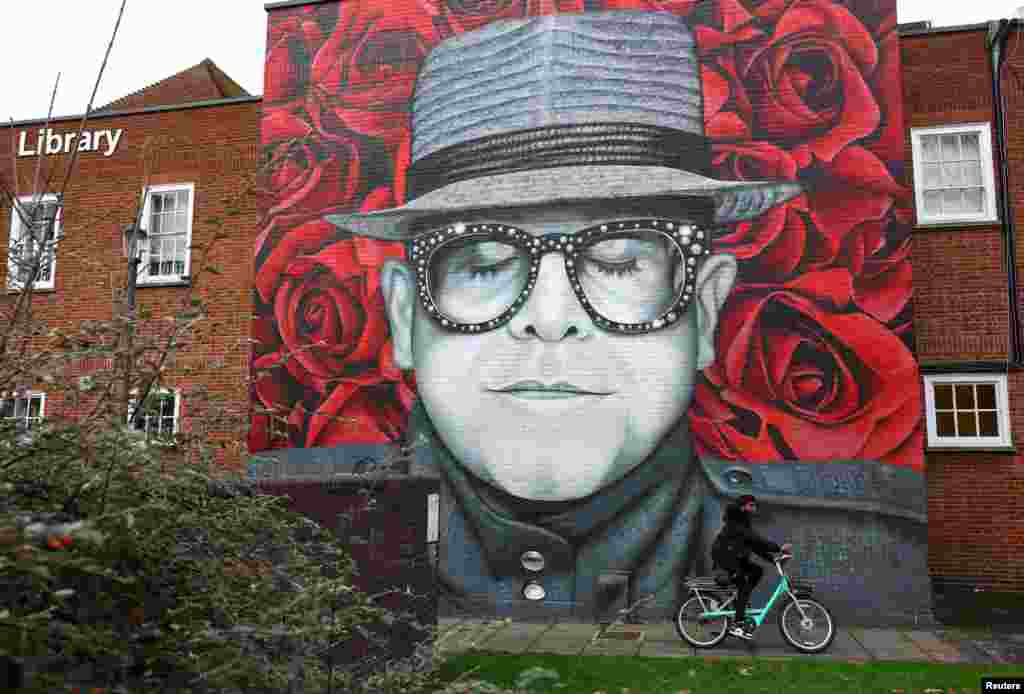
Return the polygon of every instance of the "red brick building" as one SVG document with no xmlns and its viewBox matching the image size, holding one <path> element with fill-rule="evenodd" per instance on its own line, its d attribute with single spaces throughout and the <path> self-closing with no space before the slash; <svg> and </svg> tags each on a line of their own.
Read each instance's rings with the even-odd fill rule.
<svg viewBox="0 0 1024 694">
<path fill-rule="evenodd" d="M 1024 496 L 1024 463 L 1019 446 L 1024 436 L 1024 342 L 1021 329 L 1021 295 L 1018 283 L 1024 267 L 1018 235 L 1024 226 L 1024 56 L 1020 47 L 1024 29 L 1018 19 L 966 26 L 933 28 L 927 23 L 900 26 L 908 181 L 913 187 L 915 234 L 913 249 L 916 347 L 924 383 L 927 422 L 926 465 L 928 482 L 929 562 L 938 605 L 960 603 L 966 596 L 1024 594 Z"/>
<path fill-rule="evenodd" d="M 6 126 L 0 141 L 0 188 L 17 196 L 28 211 L 34 202 L 45 205 L 46 216 L 56 214 L 54 232 L 60 241 L 39 274 L 32 297 L 34 316 L 49 329 L 76 332 L 84 320 L 110 320 L 120 309 L 128 266 L 123 249 L 123 228 L 133 223 L 141 200 L 145 200 L 140 223 L 147 233 L 136 295 L 139 315 L 159 320 L 187 296 L 200 254 L 190 246 L 207 244 L 218 229 L 226 237 L 215 243 L 210 259 L 222 274 L 205 276 L 197 289 L 211 301 L 210 322 L 218 326 L 209 339 L 186 346 L 167 367 L 166 388 L 144 425 L 159 434 L 174 432 L 188 419 L 187 390 L 201 384 L 242 416 L 248 409 L 251 260 L 253 238 L 258 220 L 252 193 L 243 192 L 257 169 L 260 99 L 250 95 L 208 60 L 94 111 L 76 140 L 82 116 L 25 121 Z M 17 260 L 26 250 L 25 217 L 14 214 L 10 198 L 0 208 L 0 268 L 6 271 L 3 302 L 16 302 L 22 277 Z M 57 390 L 40 383 L 22 383 L 4 400 L 3 416 L 25 418 L 77 415 Z M 237 462 L 242 452 L 238 435 L 228 434 L 226 461 Z M 81 372 L 109 368 L 110 364 L 82 364 Z M 73 159 L 76 165 L 65 186 L 66 173 Z M 32 201 L 33 189 L 43 196 Z M 220 217 L 223 227 L 210 222 Z"/>
</svg>

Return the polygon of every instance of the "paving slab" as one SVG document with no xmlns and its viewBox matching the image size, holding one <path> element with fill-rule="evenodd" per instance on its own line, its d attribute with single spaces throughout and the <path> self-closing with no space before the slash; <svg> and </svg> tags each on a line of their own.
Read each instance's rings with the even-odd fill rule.
<svg viewBox="0 0 1024 694">
<path fill-rule="evenodd" d="M 873 660 L 922 661 L 929 660 L 928 654 L 920 648 L 901 631 L 895 630 L 864 628 L 852 628 L 848 630 L 856 641 L 867 650 Z"/>
<path fill-rule="evenodd" d="M 543 633 L 550 629 L 553 625 L 546 623 L 534 623 L 512 622 L 507 623 L 480 646 L 481 650 L 514 653 L 523 653 L 530 649 Z"/>
<path fill-rule="evenodd" d="M 551 653 L 567 655 L 577 655 L 583 652 L 586 645 L 591 639 L 596 629 L 596 625 L 580 623 L 559 623 L 554 625 L 548 630 L 542 633 L 538 639 L 532 643 L 530 649 L 530 653 Z"/>
<path fill-rule="evenodd" d="M 649 642 L 653 641 L 658 642 L 674 643 L 687 645 L 678 635 L 673 624 L 669 622 L 658 622 L 640 625 L 645 633 L 645 641 Z"/>
<path fill-rule="evenodd" d="M 643 642 L 642 640 L 597 639 L 587 642 L 582 655 L 620 655 L 633 656 L 637 655 Z"/>
<path fill-rule="evenodd" d="M 928 655 L 929 659 L 934 662 L 957 663 L 969 663 L 972 659 L 963 653 L 953 644 L 942 639 L 933 632 L 921 630 L 911 630 L 906 632 L 906 636 Z"/>
</svg>

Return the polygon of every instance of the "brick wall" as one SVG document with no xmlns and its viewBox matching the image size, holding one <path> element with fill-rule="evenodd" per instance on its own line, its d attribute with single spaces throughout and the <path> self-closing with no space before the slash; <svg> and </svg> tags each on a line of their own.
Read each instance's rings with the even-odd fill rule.
<svg viewBox="0 0 1024 694">
<path fill-rule="evenodd" d="M 1024 509 L 1019 505 L 1024 491 L 1024 458 L 1006 453 L 926 451 L 926 464 L 929 500 L 929 564 L 934 579 L 1000 591 L 1024 591 Z M 916 348 L 919 359 L 924 365 L 979 361 L 1000 364 L 1009 354 L 1009 310 L 1001 223 L 980 225 L 916 228 L 913 249 Z M 901 37 L 907 135 L 906 152 L 907 181 L 913 183 L 910 128 L 976 122 L 994 123 L 990 61 L 984 27 L 971 30 Z M 1024 228 L 1024 99 L 1013 72 L 1024 75 L 1024 54 L 1013 48 L 1024 36 L 1010 36 L 1011 73 L 1003 85 L 1007 94 L 1011 191 L 1018 232 Z M 1024 373 L 1010 372 L 1008 382 L 1012 432 L 1018 446 L 1024 441 Z M 1018 252 L 1018 277 L 1024 269 Z"/>
<path fill-rule="evenodd" d="M 214 106 L 91 118 L 87 130 L 124 129 L 118 150 L 109 158 L 100 153 L 82 153 L 65 196 L 63 238 L 57 253 L 54 291 L 38 291 L 34 297 L 34 314 L 49 327 L 75 332 L 83 319 L 109 320 L 115 312 L 115 298 L 125 285 L 126 265 L 122 252 L 121 227 L 133 220 L 138 199 L 145 184 L 194 183 L 193 244 L 208 244 L 218 228 L 208 220 L 221 217 L 227 238 L 216 243 L 210 259 L 223 273 L 206 276 L 197 286 L 210 301 L 209 323 L 216 326 L 209 336 L 182 349 L 166 372 L 168 385 L 186 390 L 200 384 L 240 413 L 247 413 L 253 244 L 259 221 L 253 194 L 242 194 L 245 181 L 257 169 L 260 102 L 250 100 Z M 139 333 L 157 329 L 162 318 L 180 306 L 189 289 L 179 286 L 139 287 L 136 297 L 139 311 L 152 311 L 153 321 L 139 327 Z M 42 180 L 53 180 L 44 192 L 58 192 L 70 154 L 43 157 Z M 23 194 L 31 193 L 36 157 L 16 159 L 18 190 Z M 0 268 L 5 268 L 12 209 L 0 205 Z M 244 452 L 241 434 L 228 435 L 225 463 L 237 463 Z M 8 162 L 1 175 L 10 183 L 11 147 L 18 147 L 14 137 L 0 138 L 0 161 Z M 47 415 L 76 415 L 56 394 L 47 400 Z M 51 125 L 56 132 L 74 132 L 78 119 L 59 121 Z M 14 127 L 14 132 L 36 133 L 43 124 Z M 238 200 L 240 213 L 233 216 L 227 213 L 228 200 Z M 192 273 L 198 272 L 199 253 L 193 250 Z M 5 295 L 0 301 L 13 302 L 14 295 Z"/>
</svg>

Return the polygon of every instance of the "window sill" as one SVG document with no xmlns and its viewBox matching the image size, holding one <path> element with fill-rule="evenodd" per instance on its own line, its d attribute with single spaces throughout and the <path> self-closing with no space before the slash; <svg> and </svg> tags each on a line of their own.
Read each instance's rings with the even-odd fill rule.
<svg viewBox="0 0 1024 694">
<path fill-rule="evenodd" d="M 51 294 L 57 291 L 55 287 L 34 287 L 32 291 L 33 294 Z M 8 287 L 5 292 L 9 295 L 16 295 L 22 293 L 22 289 Z"/>
<path fill-rule="evenodd" d="M 138 281 L 136 285 L 138 289 L 154 287 L 186 287 L 191 286 L 191 278 L 186 278 L 184 279 L 176 280 L 170 279 L 164 280 L 142 281 Z"/>
<path fill-rule="evenodd" d="M 927 222 L 918 222 L 913 226 L 914 231 L 944 230 L 968 227 L 972 228 L 981 227 L 992 227 L 999 226 L 1001 222 L 998 218 L 988 220 L 967 220 L 959 221 L 955 220 Z"/>
<path fill-rule="evenodd" d="M 993 446 L 989 447 L 978 445 L 971 445 L 969 446 L 955 446 L 937 447 L 925 446 L 924 450 L 926 454 L 929 453 L 974 453 L 1005 454 L 1014 455 L 1018 453 L 1017 446 Z"/>
</svg>

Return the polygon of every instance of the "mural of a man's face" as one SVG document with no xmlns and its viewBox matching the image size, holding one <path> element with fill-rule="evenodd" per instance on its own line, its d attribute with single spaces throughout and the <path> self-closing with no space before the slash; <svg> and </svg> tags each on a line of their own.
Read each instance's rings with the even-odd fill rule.
<svg viewBox="0 0 1024 694">
<path fill-rule="evenodd" d="M 697 267 L 695 294 L 684 318 L 669 328 L 638 335 L 615 333 L 598 327 L 573 292 L 561 252 L 544 255 L 531 296 L 511 320 L 496 329 L 463 335 L 445 330 L 418 303 L 415 273 L 407 264 L 391 262 L 383 268 L 382 283 L 398 366 L 415 370 L 420 398 L 439 436 L 456 458 L 478 477 L 519 498 L 550 501 L 583 498 L 626 474 L 644 460 L 685 413 L 691 399 L 697 372 L 713 360 L 713 338 L 718 314 L 734 282 L 737 266 L 731 255 L 706 256 Z M 535 235 L 565 234 L 626 217 L 610 202 L 496 210 L 458 220 L 465 224 L 491 223 L 511 225 Z M 632 259 L 594 258 L 604 287 L 620 285 L 619 302 L 657 301 L 657 292 L 625 274 L 643 266 L 658 270 L 658 255 L 637 261 L 627 242 L 620 240 L 606 252 Z M 487 267 L 501 267 L 502 258 L 494 258 Z"/>
</svg>

